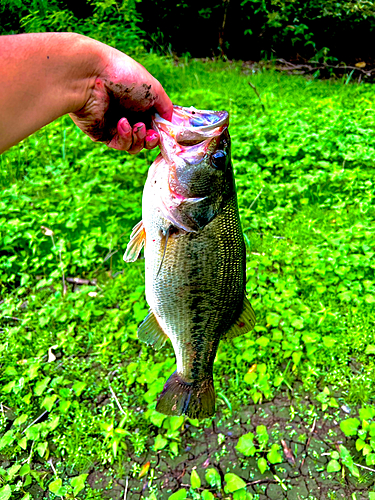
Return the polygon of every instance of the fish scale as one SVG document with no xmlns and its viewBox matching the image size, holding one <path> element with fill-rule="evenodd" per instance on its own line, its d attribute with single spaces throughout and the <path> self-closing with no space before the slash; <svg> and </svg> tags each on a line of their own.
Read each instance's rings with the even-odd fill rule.
<svg viewBox="0 0 375 500">
<path fill-rule="evenodd" d="M 161 235 L 158 228 L 169 224 L 163 217 L 155 218 L 156 212 L 148 201 L 143 221 L 146 233 L 145 259 L 146 263 L 146 295 L 150 307 L 158 319 L 163 330 L 171 340 L 175 351 L 177 362 L 177 370 L 188 381 L 205 378 L 212 373 L 212 365 L 217 351 L 209 347 L 212 340 L 216 347 L 221 335 L 226 332 L 241 311 L 243 303 L 245 251 L 235 198 L 232 198 L 223 211 L 199 233 L 188 233 L 169 238 L 161 270 L 157 275 L 165 243 L 165 236 Z M 149 219 L 146 214 L 153 214 Z M 146 193 L 145 199 L 150 200 Z"/>
<path fill-rule="evenodd" d="M 150 307 L 149 313 L 138 329 L 138 338 L 157 349 L 161 348 L 168 337 L 171 341 L 176 355 L 177 369 L 168 379 L 156 407 L 157 411 L 170 415 L 186 414 L 194 419 L 212 416 L 215 411 L 215 395 L 213 383 L 213 366 L 219 342 L 250 331 L 255 323 L 255 315 L 245 294 L 245 248 L 237 204 L 237 199 L 230 155 L 230 139 L 228 131 L 228 114 L 224 112 L 212 112 L 176 107 L 172 123 L 156 117 L 154 124 L 161 137 L 161 153 L 150 168 L 143 195 L 142 210 L 143 220 L 134 228 L 124 257 L 126 261 L 135 261 L 144 245 L 145 262 L 146 299 Z M 200 126 L 194 129 L 192 122 Z M 184 141 L 184 145 L 179 144 L 178 140 Z"/>
</svg>

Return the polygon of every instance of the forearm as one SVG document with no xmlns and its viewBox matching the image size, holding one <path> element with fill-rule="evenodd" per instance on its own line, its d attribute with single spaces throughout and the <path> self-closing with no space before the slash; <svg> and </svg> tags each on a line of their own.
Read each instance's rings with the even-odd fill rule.
<svg viewBox="0 0 375 500">
<path fill-rule="evenodd" d="M 110 147 L 136 154 L 144 147 L 151 149 L 158 144 L 159 135 L 151 129 L 147 130 L 146 125 L 151 125 L 151 115 L 156 112 L 166 119 L 171 119 L 173 108 L 171 101 L 158 81 L 141 65 L 120 51 L 87 37 L 71 33 L 42 33 L 21 35 L 0 36 L 0 153 L 63 114 L 69 113 L 74 122 L 93 140 L 104 142 Z"/>
<path fill-rule="evenodd" d="M 77 111 L 82 108 L 88 99 L 95 84 L 96 75 L 103 63 L 101 58 L 102 44 L 86 37 L 70 33 L 42 33 L 34 34 L 0 36 L 0 75 L 1 79 L 0 104 L 0 153 L 63 114 Z"/>
</svg>

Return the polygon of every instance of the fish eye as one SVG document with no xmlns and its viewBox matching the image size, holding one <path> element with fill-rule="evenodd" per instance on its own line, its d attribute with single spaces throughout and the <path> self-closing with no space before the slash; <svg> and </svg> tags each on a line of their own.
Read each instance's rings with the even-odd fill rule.
<svg viewBox="0 0 375 500">
<path fill-rule="evenodd" d="M 214 168 L 220 170 L 224 170 L 226 166 L 226 155 L 225 151 L 221 150 L 217 150 L 214 154 L 211 155 L 211 163 Z"/>
</svg>

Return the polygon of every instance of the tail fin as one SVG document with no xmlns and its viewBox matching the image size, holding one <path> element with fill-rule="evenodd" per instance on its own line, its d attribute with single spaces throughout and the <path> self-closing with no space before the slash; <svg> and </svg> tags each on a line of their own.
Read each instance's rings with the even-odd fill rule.
<svg viewBox="0 0 375 500">
<path fill-rule="evenodd" d="M 161 413 L 168 415 L 178 415 L 185 414 L 191 418 L 200 419 L 213 416 L 215 412 L 215 393 L 213 383 L 213 379 L 207 379 L 197 383 L 188 383 L 175 371 L 167 381 L 157 403 L 156 410 Z"/>
</svg>

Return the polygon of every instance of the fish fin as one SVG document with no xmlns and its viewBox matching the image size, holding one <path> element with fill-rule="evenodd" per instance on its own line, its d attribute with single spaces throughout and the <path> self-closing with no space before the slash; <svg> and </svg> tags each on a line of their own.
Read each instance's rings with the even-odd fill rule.
<svg viewBox="0 0 375 500">
<path fill-rule="evenodd" d="M 180 374 L 174 372 L 167 381 L 157 403 L 156 410 L 161 413 L 168 415 L 180 415 L 185 414 L 191 418 L 202 419 L 215 415 L 215 393 L 212 378 L 204 380 L 198 383 L 189 383 L 184 380 Z"/>
<path fill-rule="evenodd" d="M 224 340 L 229 340 L 238 336 L 246 333 L 251 331 L 255 327 L 256 319 L 255 314 L 249 301 L 245 295 L 244 300 L 243 309 L 241 315 L 237 320 L 223 337 Z"/>
<path fill-rule="evenodd" d="M 135 227 L 134 225 L 130 238 L 130 240 L 127 246 L 123 259 L 126 262 L 134 262 L 138 257 L 145 243 L 146 233 L 143 224 L 142 219 Z"/>
<path fill-rule="evenodd" d="M 153 312 L 150 309 L 148 314 L 138 328 L 138 339 L 147 344 L 152 346 L 156 350 L 160 349 L 164 344 L 168 338 L 160 326 Z"/>
<path fill-rule="evenodd" d="M 165 237 L 165 244 L 162 258 L 157 272 L 156 277 L 157 278 L 160 272 L 164 259 L 167 247 L 167 245 L 170 233 L 172 226 L 169 226 L 167 229 Z"/>
</svg>

